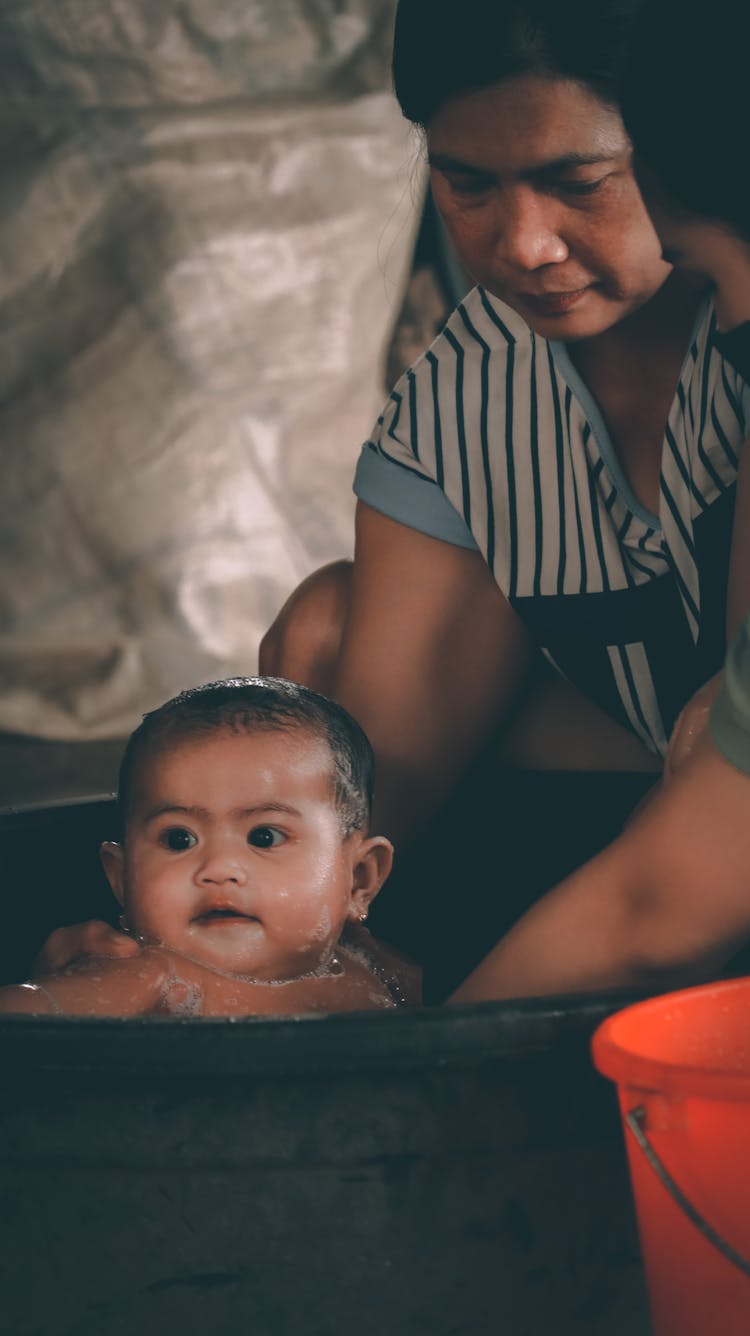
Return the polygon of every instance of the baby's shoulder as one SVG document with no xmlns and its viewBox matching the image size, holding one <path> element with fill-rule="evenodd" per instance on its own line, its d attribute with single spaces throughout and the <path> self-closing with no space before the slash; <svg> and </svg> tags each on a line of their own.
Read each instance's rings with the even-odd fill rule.
<svg viewBox="0 0 750 1336">
<path fill-rule="evenodd" d="M 341 977 L 343 986 L 341 991 L 351 1000 L 351 1005 L 341 1009 L 378 1009 L 394 1007 L 396 1003 L 393 991 L 375 967 L 371 958 L 356 946 L 347 945 L 338 947 L 338 955 L 343 971 Z"/>
<path fill-rule="evenodd" d="M 390 1008 L 394 1006 L 393 998 L 388 988 L 358 954 L 339 948 L 338 967 L 328 971 L 277 982 L 264 982 L 228 975 L 208 974 L 204 981 L 202 1015 L 297 1015 Z"/>
<path fill-rule="evenodd" d="M 151 1002 L 149 1009 L 151 1014 L 183 1015 L 203 1015 L 203 1001 L 207 971 L 197 962 L 183 956 L 169 947 L 157 944 L 150 944 L 143 947 L 139 955 L 128 960 L 132 974 L 140 976 L 143 982 L 148 983 Z"/>
<path fill-rule="evenodd" d="M 156 985 L 152 1013 L 187 1016 L 214 1016 L 288 1015 L 392 1008 L 395 1004 L 392 992 L 360 951 L 342 947 L 338 949 L 338 969 L 280 982 L 271 983 L 213 970 L 166 947 L 149 946 L 141 952 L 142 966 Z"/>
</svg>

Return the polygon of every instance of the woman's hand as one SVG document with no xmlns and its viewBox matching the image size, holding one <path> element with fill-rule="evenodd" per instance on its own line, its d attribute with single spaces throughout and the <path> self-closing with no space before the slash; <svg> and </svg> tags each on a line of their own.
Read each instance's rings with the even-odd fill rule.
<svg viewBox="0 0 750 1336">
<path fill-rule="evenodd" d="M 57 929 L 46 940 L 34 962 L 32 972 L 34 977 L 58 973 L 77 961 L 90 957 L 102 957 L 119 958 L 137 955 L 141 950 L 139 943 L 133 938 L 102 921 L 93 920 L 83 923 L 65 926 Z"/>
<path fill-rule="evenodd" d="M 686 704 L 677 719 L 671 735 L 665 759 L 663 777 L 665 782 L 669 782 L 692 754 L 698 741 L 705 734 L 711 709 L 721 687 L 724 671 L 720 671 L 707 681 Z"/>
</svg>

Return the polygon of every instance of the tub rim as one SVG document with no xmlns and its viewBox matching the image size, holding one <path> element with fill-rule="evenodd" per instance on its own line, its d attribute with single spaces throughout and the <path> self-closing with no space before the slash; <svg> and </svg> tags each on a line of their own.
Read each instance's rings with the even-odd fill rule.
<svg viewBox="0 0 750 1336">
<path fill-rule="evenodd" d="M 155 1016 L 120 1018 L 7 1015 L 0 1017 L 0 1067 L 6 1076 L 10 1073 L 73 1072 L 99 1074 L 241 1076 L 315 1074 L 329 1076 L 344 1072 L 458 1067 L 576 1048 L 587 1055 L 592 1032 L 606 1017 L 638 998 L 620 993 L 584 997 L 580 995 L 406 1009 L 396 1012 L 353 1012 L 293 1017 L 189 1018 Z"/>
</svg>

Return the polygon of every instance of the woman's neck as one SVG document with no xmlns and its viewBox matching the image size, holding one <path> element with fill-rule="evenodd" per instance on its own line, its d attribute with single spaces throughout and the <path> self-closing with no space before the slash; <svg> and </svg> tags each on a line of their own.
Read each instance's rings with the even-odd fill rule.
<svg viewBox="0 0 750 1336">
<path fill-rule="evenodd" d="M 568 344 L 568 353 L 598 404 L 623 470 L 636 497 L 652 513 L 658 513 L 661 459 L 665 426 L 672 404 L 703 290 L 675 271 L 650 301 L 610 329 L 592 339 Z"/>
<path fill-rule="evenodd" d="M 580 369 L 587 362 L 612 355 L 621 356 L 627 350 L 650 357 L 652 348 L 678 345 L 684 349 L 693 327 L 697 311 L 706 291 L 705 284 L 675 269 L 657 292 L 629 316 L 592 338 L 567 344 L 569 356 Z"/>
</svg>

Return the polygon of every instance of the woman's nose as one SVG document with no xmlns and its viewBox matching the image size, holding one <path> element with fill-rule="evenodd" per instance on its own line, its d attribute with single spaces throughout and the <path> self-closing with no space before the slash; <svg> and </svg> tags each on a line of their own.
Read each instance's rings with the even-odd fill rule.
<svg viewBox="0 0 750 1336">
<path fill-rule="evenodd" d="M 568 258 L 569 248 L 557 229 L 557 212 L 554 199 L 538 195 L 532 191 L 502 193 L 497 201 L 496 254 L 504 263 L 525 271 L 531 271 L 547 265 L 560 263 Z"/>
</svg>

